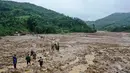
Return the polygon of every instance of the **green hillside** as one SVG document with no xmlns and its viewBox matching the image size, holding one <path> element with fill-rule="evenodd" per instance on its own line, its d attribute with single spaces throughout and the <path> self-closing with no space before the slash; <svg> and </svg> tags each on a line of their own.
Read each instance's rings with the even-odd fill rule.
<svg viewBox="0 0 130 73">
<path fill-rule="evenodd" d="M 120 31 L 118 32 L 125 31 L 129 31 L 130 30 L 129 25 L 130 27 L 130 13 L 115 13 L 113 14 L 112 14 L 104 18 L 97 20 L 93 22 L 88 22 L 88 24 L 91 24 L 89 25 L 94 24 L 95 24 L 97 29 L 99 30 L 103 30 L 114 31 Z"/>
<path fill-rule="evenodd" d="M 16 31 L 18 32 L 25 33 L 29 33 L 33 32 L 38 33 L 46 33 L 44 34 L 53 33 L 59 33 L 76 32 L 92 32 L 92 29 L 90 27 L 89 28 L 85 22 L 77 18 L 74 18 L 67 16 L 64 15 L 48 9 L 28 3 L 22 3 L 10 1 L 0 1 L 0 35 L 13 35 Z"/>
</svg>

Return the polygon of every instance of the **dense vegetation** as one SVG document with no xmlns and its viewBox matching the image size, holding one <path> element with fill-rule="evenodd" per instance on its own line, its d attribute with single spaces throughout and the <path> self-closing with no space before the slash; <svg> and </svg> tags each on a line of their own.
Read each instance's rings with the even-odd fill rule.
<svg viewBox="0 0 130 73">
<path fill-rule="evenodd" d="M 96 21 L 90 22 L 89 20 L 88 24 L 93 25 L 91 24 L 95 24 L 97 29 L 100 30 L 105 30 L 115 32 L 119 31 L 117 32 L 125 31 L 129 31 L 130 29 L 130 13 L 115 13 L 113 14 L 112 14 L 104 18 L 100 19 Z"/>
<path fill-rule="evenodd" d="M 33 33 L 31 32 L 38 33 L 59 33 L 76 32 L 93 32 L 93 31 L 90 27 L 89 28 L 85 22 L 77 18 L 72 18 L 56 12 L 48 9 L 28 3 L 21 3 L 10 1 L 0 1 L 0 35 L 12 35 L 17 32 L 24 33 Z"/>
</svg>

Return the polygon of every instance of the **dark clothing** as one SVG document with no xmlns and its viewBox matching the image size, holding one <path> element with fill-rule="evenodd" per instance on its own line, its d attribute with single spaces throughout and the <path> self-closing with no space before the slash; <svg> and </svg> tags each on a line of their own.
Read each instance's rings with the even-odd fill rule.
<svg viewBox="0 0 130 73">
<path fill-rule="evenodd" d="M 34 52 L 35 51 L 31 50 L 31 56 L 33 56 Z"/>
<path fill-rule="evenodd" d="M 26 61 L 31 61 L 31 60 L 30 56 L 26 56 Z"/>
<path fill-rule="evenodd" d="M 36 60 L 36 53 L 33 54 L 33 59 Z"/>
<path fill-rule="evenodd" d="M 43 63 L 43 59 L 41 57 L 39 61 L 38 60 L 40 67 L 42 67 Z"/>
<path fill-rule="evenodd" d="M 55 47 L 58 52 L 59 50 L 59 43 L 55 44 Z"/>
<path fill-rule="evenodd" d="M 14 68 L 16 69 L 16 64 L 14 64 Z"/>
<path fill-rule="evenodd" d="M 31 60 L 31 57 L 30 56 L 26 56 L 27 66 L 29 62 L 30 64 Z"/>
<path fill-rule="evenodd" d="M 27 65 L 32 62 L 28 61 L 27 60 Z"/>
<path fill-rule="evenodd" d="M 16 68 L 17 60 L 17 59 L 14 55 L 13 58 L 13 62 L 14 68 Z"/>
<path fill-rule="evenodd" d="M 13 60 L 13 64 L 17 64 L 17 59 L 14 55 Z"/>
<path fill-rule="evenodd" d="M 43 61 L 41 61 L 40 63 L 39 61 L 40 67 L 42 67 L 43 63 Z"/>
</svg>

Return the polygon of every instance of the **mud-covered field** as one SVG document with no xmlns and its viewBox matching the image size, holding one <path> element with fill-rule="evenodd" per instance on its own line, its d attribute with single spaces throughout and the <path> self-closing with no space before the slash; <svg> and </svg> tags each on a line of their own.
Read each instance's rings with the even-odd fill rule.
<svg viewBox="0 0 130 73">
<path fill-rule="evenodd" d="M 95 33 L 80 33 L 62 34 L 64 35 L 58 34 L 40 35 L 38 36 L 42 36 L 42 38 L 35 36 L 31 35 L 19 36 L 10 36 L 2 37 L 2 39 L 0 39 L 0 73 L 130 73 L 130 34 L 128 33 L 118 33 L 102 32 L 99 32 Z M 28 52 L 29 52 L 33 49 L 37 54 L 37 60 L 32 60 L 31 65 L 27 66 L 25 58 Z M 51 43 L 54 39 L 60 43 L 60 51 L 53 51 L 49 48 L 51 48 Z M 17 70 L 13 69 L 12 60 L 13 53 L 17 55 L 18 61 Z M 42 68 L 39 67 L 38 62 L 39 57 L 43 57 L 44 63 Z"/>
</svg>

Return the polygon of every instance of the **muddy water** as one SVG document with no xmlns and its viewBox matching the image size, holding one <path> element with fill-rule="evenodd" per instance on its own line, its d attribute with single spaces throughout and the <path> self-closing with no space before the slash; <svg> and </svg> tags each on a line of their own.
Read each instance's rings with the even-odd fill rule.
<svg viewBox="0 0 130 73">
<path fill-rule="evenodd" d="M 87 69 L 88 65 L 82 65 L 84 64 L 76 66 L 75 66 L 71 69 L 73 70 L 68 73 L 82 73 L 83 72 Z"/>
<path fill-rule="evenodd" d="M 79 61 L 78 57 L 76 57 L 76 60 L 69 63 L 70 65 L 74 64 Z"/>
<path fill-rule="evenodd" d="M 130 54 L 130 50 L 129 46 L 130 44 L 130 40 L 129 36 L 120 34 L 101 32 L 103 33 L 85 34 L 87 33 L 83 34 L 63 35 L 46 35 L 46 39 L 38 39 L 37 37 L 33 36 L 25 36 L 3 37 L 2 41 L 1 39 L 0 42 L 0 64 L 2 64 L 7 61 L 12 61 L 12 58 L 8 59 L 8 56 L 13 55 L 11 54 L 15 52 L 18 53 L 19 59 L 20 57 L 18 64 L 18 71 L 20 71 L 22 73 L 36 73 L 35 71 L 39 71 L 37 73 L 44 73 L 42 72 L 49 73 L 85 73 L 83 72 L 90 73 L 96 72 L 95 71 L 99 73 L 117 73 L 114 71 L 119 71 L 119 73 L 125 73 L 125 69 L 126 70 L 130 70 L 125 68 L 130 68 L 128 64 L 128 66 L 124 63 L 130 64 L 130 60 L 129 56 Z M 45 62 L 43 70 L 40 69 L 39 64 L 37 61 L 34 65 L 32 61 L 32 65 L 28 67 L 26 67 L 26 62 L 24 58 L 23 60 L 23 56 L 25 56 L 23 52 L 24 52 L 24 50 L 26 55 L 26 51 L 30 51 L 31 49 L 37 52 L 37 59 L 39 59 L 39 57 L 43 57 L 43 61 Z M 55 52 L 52 54 L 48 53 L 49 50 L 51 46 L 50 45 L 51 40 L 53 37 L 57 39 L 57 38 L 60 39 L 60 51 L 59 53 Z M 2 66 L 3 69 L 0 69 L 0 73 L 6 71 L 14 70 L 13 67 L 14 66 L 9 67 L 5 65 L 6 66 Z M 93 62 L 94 59 L 98 61 L 97 65 L 96 63 L 95 65 Z M 95 52 L 95 58 L 94 55 L 90 53 Z M 4 64 L 10 65 L 10 63 L 6 63 Z M 43 54 L 43 50 L 44 48 L 45 52 Z M 84 54 L 89 54 L 85 56 Z M 83 60 L 83 63 L 80 62 Z M 106 54 L 108 55 L 103 55 Z M 94 66 L 89 66 L 92 65 Z M 62 67 L 64 68 L 59 68 Z M 99 71 L 102 70 L 104 71 Z M 124 72 L 121 71 L 123 71 L 124 69 Z M 130 73 L 130 71 L 128 72 L 129 73 Z M 7 73 L 9 72 L 4 72 Z M 58 66 L 57 64 L 58 62 Z M 88 71 L 87 69 L 88 67 Z"/>
<path fill-rule="evenodd" d="M 78 62 L 79 60 L 77 56 L 76 59 L 73 61 L 69 63 L 69 65 L 72 65 Z M 66 68 L 68 65 L 67 63 L 66 65 L 62 66 L 62 68 Z"/>
<path fill-rule="evenodd" d="M 68 73 L 81 73 L 85 71 L 89 66 L 90 65 L 94 64 L 93 61 L 95 59 L 94 55 L 86 55 L 85 58 L 88 64 L 81 64 L 77 66 L 74 66 L 70 72 Z"/>
<path fill-rule="evenodd" d="M 90 65 L 94 64 L 93 61 L 95 58 L 95 56 L 93 55 L 86 55 L 85 58 L 88 64 Z"/>
<path fill-rule="evenodd" d="M 7 71 L 9 69 L 0 69 L 0 73 Z"/>
<path fill-rule="evenodd" d="M 17 68 L 20 69 L 27 67 L 26 63 L 19 63 L 18 65 L 17 63 Z M 9 69 L 13 69 L 13 65 L 11 66 L 6 67 L 8 68 L 0 69 L 0 73 L 7 71 Z"/>
<path fill-rule="evenodd" d="M 27 70 L 23 73 L 33 73 L 33 70 Z"/>
</svg>

